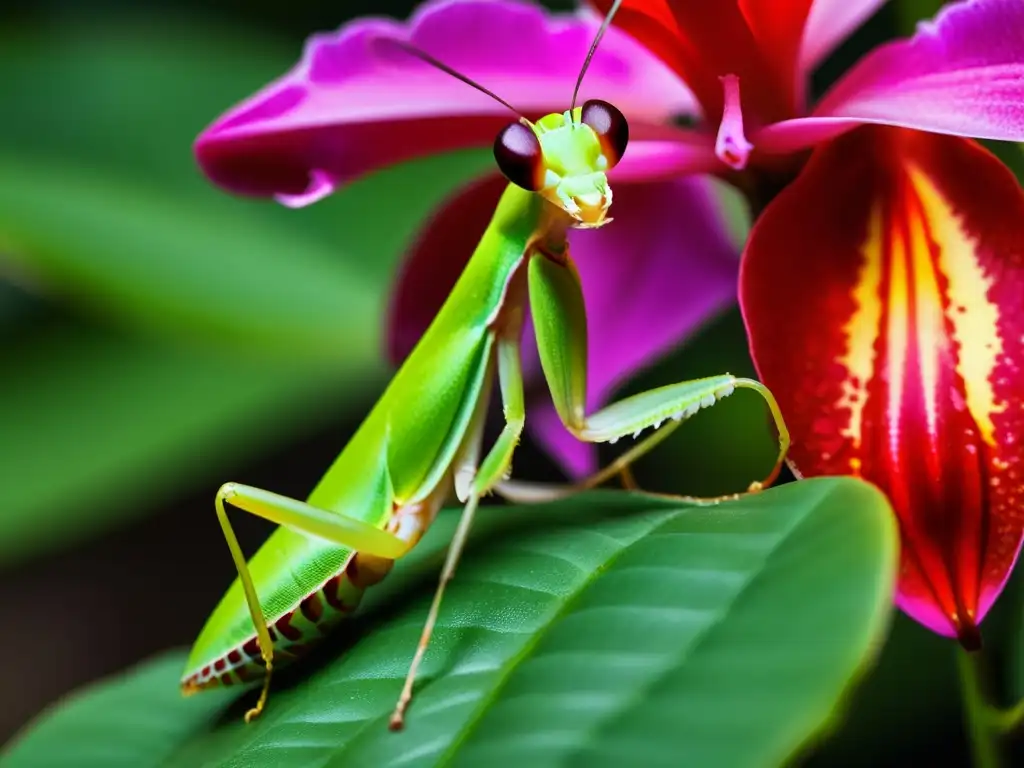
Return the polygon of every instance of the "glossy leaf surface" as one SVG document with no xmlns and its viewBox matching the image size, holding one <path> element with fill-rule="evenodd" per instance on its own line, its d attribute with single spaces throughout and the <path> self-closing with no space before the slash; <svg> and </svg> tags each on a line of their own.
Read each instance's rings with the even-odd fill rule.
<svg viewBox="0 0 1024 768">
<path fill-rule="evenodd" d="M 781 764 L 835 720 L 837 704 L 875 654 L 889 623 L 897 545 L 893 516 L 883 496 L 871 486 L 848 478 L 822 478 L 785 486 L 718 507 L 693 507 L 674 501 L 617 493 L 592 493 L 555 505 L 487 510 L 448 597 L 405 732 L 390 734 L 385 724 L 421 626 L 441 550 L 450 535 L 453 516 L 448 514 L 378 593 L 367 617 L 351 626 L 351 646 L 340 652 L 344 640 L 275 684 L 269 709 L 256 725 L 241 723 L 242 700 L 218 721 L 225 700 L 202 695 L 182 703 L 174 700 L 182 654 L 172 655 L 83 696 L 39 721 L 9 752 L 4 768 L 57 766 L 72 757 L 81 768 L 133 766 L 466 765 L 764 765 Z M 155 744 L 150 755 L 138 748 L 147 737 Z M 131 736 L 110 734 L 114 722 Z"/>
</svg>

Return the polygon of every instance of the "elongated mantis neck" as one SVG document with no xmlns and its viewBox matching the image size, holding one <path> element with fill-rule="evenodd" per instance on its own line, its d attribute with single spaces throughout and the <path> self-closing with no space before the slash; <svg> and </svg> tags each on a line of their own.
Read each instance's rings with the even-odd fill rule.
<svg viewBox="0 0 1024 768">
<path fill-rule="evenodd" d="M 559 260 L 567 252 L 567 233 L 578 222 L 564 210 L 546 200 L 541 205 L 538 217 L 536 233 L 533 242 L 534 246 L 546 254 Z"/>
</svg>

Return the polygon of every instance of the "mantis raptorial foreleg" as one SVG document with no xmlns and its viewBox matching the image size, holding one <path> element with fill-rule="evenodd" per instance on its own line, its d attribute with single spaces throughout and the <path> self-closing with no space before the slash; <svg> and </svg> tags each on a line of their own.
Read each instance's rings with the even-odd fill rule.
<svg viewBox="0 0 1024 768">
<path fill-rule="evenodd" d="M 505 420 L 505 427 L 471 478 L 464 474 L 466 501 L 459 523 L 448 550 L 438 586 L 398 702 L 390 720 L 391 729 L 400 729 L 403 723 L 404 713 L 412 698 L 412 691 L 418 669 L 427 649 L 440 608 L 446 585 L 452 580 L 467 539 L 480 498 L 508 476 L 513 455 L 525 423 L 525 405 L 519 340 L 514 334 L 507 338 L 500 338 L 496 346 L 497 367 Z M 468 439 L 475 444 L 468 446 L 459 465 L 460 472 L 468 473 L 467 457 L 478 456 L 486 409 L 477 411 L 475 426 L 469 430 Z"/>
<path fill-rule="evenodd" d="M 668 436 L 680 421 L 713 404 L 738 388 L 752 389 L 764 398 L 772 414 L 779 436 L 779 453 L 773 469 L 765 479 L 751 484 L 750 490 L 759 490 L 774 482 L 783 464 L 789 444 L 789 434 L 775 399 L 768 389 L 754 380 L 727 375 L 710 377 L 661 387 L 631 396 L 611 404 L 591 415 L 586 415 L 587 358 L 587 333 L 585 309 L 579 278 L 567 252 L 552 256 L 544 254 L 531 259 L 529 267 L 529 292 L 541 362 L 556 410 L 567 429 L 579 439 L 588 442 L 614 442 L 627 435 L 638 436 L 642 430 L 668 423 L 668 427 L 650 436 L 609 467 L 588 480 L 583 487 L 592 487 L 617 474 Z"/>
<path fill-rule="evenodd" d="M 346 548 L 370 555 L 392 560 L 406 553 L 412 544 L 393 534 L 363 521 L 319 509 L 297 500 L 257 488 L 228 482 L 219 489 L 215 503 L 218 519 L 242 584 L 247 604 L 256 632 L 261 654 L 266 668 L 262 690 L 256 705 L 246 713 L 245 720 L 249 722 L 261 713 L 266 703 L 273 666 L 273 643 L 247 563 L 227 515 L 225 503 L 285 527 L 325 539 Z"/>
</svg>

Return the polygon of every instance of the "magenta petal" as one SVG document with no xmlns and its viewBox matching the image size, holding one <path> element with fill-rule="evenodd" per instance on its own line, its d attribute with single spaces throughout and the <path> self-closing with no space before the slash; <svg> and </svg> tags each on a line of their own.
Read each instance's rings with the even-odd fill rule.
<svg viewBox="0 0 1024 768">
<path fill-rule="evenodd" d="M 408 40 L 489 88 L 532 117 L 568 108 L 577 75 L 596 29 L 595 19 L 551 14 L 530 3 L 483 0 L 438 0 L 424 4 L 407 24 L 384 19 L 359 19 L 332 33 L 312 36 L 297 67 L 218 119 L 199 136 L 195 149 L 201 167 L 213 181 L 238 193 L 275 197 L 297 206 L 327 195 L 335 186 L 373 170 L 419 156 L 457 148 L 490 145 L 499 128 L 514 117 L 499 103 L 406 53 L 383 44 L 382 39 Z M 675 114 L 692 111 L 692 96 L 673 73 L 632 39 L 612 28 L 595 55 L 580 97 L 599 96 L 616 104 L 637 127 L 665 124 Z"/>
<path fill-rule="evenodd" d="M 811 117 L 787 120 L 771 124 L 752 133 L 752 139 L 758 150 L 769 154 L 780 154 L 794 152 L 814 146 L 844 133 L 862 124 L 865 121 L 851 118 L 822 118 Z"/>
<path fill-rule="evenodd" d="M 800 72 L 802 77 L 808 77 L 811 71 L 840 44 L 884 4 L 888 0 L 814 0 L 806 22 L 800 55 Z"/>
<path fill-rule="evenodd" d="M 673 179 L 683 175 L 716 173 L 721 170 L 721 160 L 717 157 L 715 136 L 709 133 L 670 126 L 637 126 L 631 123 L 629 144 L 624 156 L 611 173 L 610 180 L 613 186 L 628 183 Z"/>
<path fill-rule="evenodd" d="M 665 182 L 616 186 L 611 224 L 597 231 L 574 231 L 571 235 L 572 254 L 582 279 L 588 317 L 589 351 L 588 409 L 592 412 L 607 401 L 616 388 L 638 371 L 679 345 L 705 321 L 735 301 L 739 256 L 709 181 L 693 177 Z M 596 468 L 596 449 L 591 445 L 580 443 L 565 430 L 553 409 L 545 387 L 539 382 L 530 389 L 527 428 L 570 476 L 580 477 Z M 534 382 L 540 369 L 531 327 L 527 329 L 524 342 L 528 376 Z"/>
<path fill-rule="evenodd" d="M 764 151 L 788 151 L 831 137 L 861 123 L 893 125 L 933 132 L 979 138 L 1024 141 L 1024 4 L 1017 0 L 969 0 L 945 7 L 932 22 L 922 23 L 913 38 L 884 45 L 866 56 L 827 94 L 810 119 L 789 121 L 767 127 L 752 140 Z"/>
</svg>

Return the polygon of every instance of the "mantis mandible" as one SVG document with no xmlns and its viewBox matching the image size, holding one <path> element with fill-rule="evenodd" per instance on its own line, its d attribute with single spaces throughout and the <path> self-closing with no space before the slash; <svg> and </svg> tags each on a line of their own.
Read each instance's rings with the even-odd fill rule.
<svg viewBox="0 0 1024 768">
<path fill-rule="evenodd" d="M 263 679 L 258 702 L 245 714 L 247 722 L 260 715 L 267 703 L 272 670 L 300 656 L 332 626 L 355 610 L 365 589 L 384 579 L 394 563 L 419 541 L 452 491 L 464 506 L 422 634 L 389 727 L 401 729 L 419 665 L 427 649 L 446 585 L 453 576 L 482 494 L 502 488 L 525 421 L 520 345 L 527 302 L 532 312 L 543 372 L 561 421 L 580 441 L 609 442 L 666 423 L 612 466 L 577 487 L 596 485 L 654 446 L 684 419 L 740 388 L 754 389 L 767 401 L 779 433 L 780 453 L 770 476 L 752 490 L 773 482 L 788 448 L 788 434 L 772 394 L 757 381 L 723 375 L 661 387 L 620 400 L 591 415 L 586 414 L 587 344 L 585 309 L 578 275 L 567 250 L 569 228 L 603 226 L 613 199 L 606 174 L 624 154 L 629 136 L 626 119 L 615 106 L 595 99 L 576 107 L 580 85 L 594 51 L 617 9 L 617 1 L 601 24 L 580 72 L 569 110 L 532 122 L 522 117 L 502 129 L 493 145 L 497 164 L 510 182 L 479 245 L 439 313 L 360 427 L 305 502 L 249 486 L 228 482 L 216 493 L 215 510 L 238 574 L 195 642 L 181 683 L 184 693 Z M 225 509 L 227 504 L 280 525 L 248 563 L 241 550 Z M 481 460 L 483 428 L 495 378 L 499 386 L 505 422 L 499 436 Z M 496 95 L 410 45 L 403 48 L 512 108 Z"/>
</svg>

